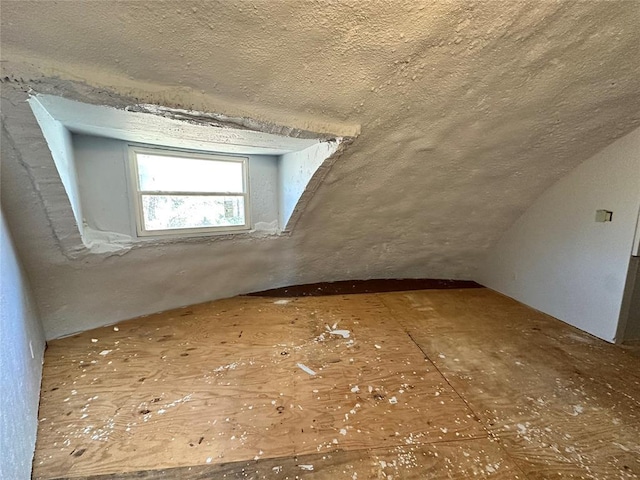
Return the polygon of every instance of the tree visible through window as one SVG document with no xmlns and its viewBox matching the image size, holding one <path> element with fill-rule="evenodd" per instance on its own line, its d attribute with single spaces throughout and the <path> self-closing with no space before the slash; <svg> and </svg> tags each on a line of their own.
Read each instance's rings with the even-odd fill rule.
<svg viewBox="0 0 640 480">
<path fill-rule="evenodd" d="M 148 149 L 131 147 L 132 175 L 135 179 L 138 234 L 147 235 L 174 233 L 195 233 L 219 230 L 235 230 L 248 228 L 247 158 L 241 157 L 234 157 Z"/>
</svg>

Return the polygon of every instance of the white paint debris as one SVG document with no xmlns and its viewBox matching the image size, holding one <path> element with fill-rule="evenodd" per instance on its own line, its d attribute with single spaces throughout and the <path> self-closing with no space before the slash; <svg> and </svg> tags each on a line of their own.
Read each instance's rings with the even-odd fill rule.
<svg viewBox="0 0 640 480">
<path fill-rule="evenodd" d="M 170 403 L 165 405 L 165 408 L 169 408 L 174 407 L 179 404 L 183 402 L 187 402 L 191 400 L 193 394 L 188 394 L 183 397 L 176 400 Z"/>
<path fill-rule="evenodd" d="M 348 330 L 331 330 L 329 333 L 333 335 L 338 335 L 343 337 L 344 338 L 349 338 L 350 336 L 350 331 Z"/>
<path fill-rule="evenodd" d="M 573 411 L 572 415 L 575 416 L 579 415 L 579 414 L 583 413 L 584 409 L 584 407 L 580 405 L 574 405 L 573 407 Z"/>
<path fill-rule="evenodd" d="M 314 470 L 314 466 L 311 464 L 302 464 L 298 465 L 300 469 L 308 471 L 312 471 Z"/>
<path fill-rule="evenodd" d="M 272 466 L 272 471 L 277 474 L 282 470 L 282 466 L 274 466 L 273 468 Z"/>
<path fill-rule="evenodd" d="M 308 374 L 314 376 L 316 375 L 316 372 L 311 369 L 305 365 L 301 363 L 297 363 L 297 366 Z"/>
<path fill-rule="evenodd" d="M 97 343 L 98 341 L 98 339 L 94 338 L 92 338 L 91 341 L 93 343 Z"/>
<path fill-rule="evenodd" d="M 239 363 L 235 362 L 227 365 L 220 366 L 214 369 L 214 372 L 221 372 L 227 370 L 233 370 L 237 368 L 238 364 Z"/>
<path fill-rule="evenodd" d="M 100 352 L 99 355 L 104 356 L 105 356 L 112 352 L 112 350 L 104 350 Z"/>
<path fill-rule="evenodd" d="M 115 326 L 114 325 L 113 330 L 117 332 L 119 331 L 119 327 Z"/>
<path fill-rule="evenodd" d="M 381 349 L 382 347 L 380 345 L 376 344 L 374 344 L 374 347 L 377 349 Z"/>
<path fill-rule="evenodd" d="M 273 302 L 274 304 L 279 305 L 284 305 L 289 303 L 291 301 L 289 300 L 285 299 L 281 299 Z"/>
<path fill-rule="evenodd" d="M 342 435 L 347 435 L 347 430 L 343 428 L 341 429 L 340 429 L 339 433 Z"/>
<path fill-rule="evenodd" d="M 207 457 L 206 462 L 207 463 L 211 463 L 212 461 L 212 457 Z"/>
<path fill-rule="evenodd" d="M 612 444 L 617 447 L 626 452 L 630 452 L 630 449 L 623 445 L 619 443 L 615 442 L 612 443 Z"/>
<path fill-rule="evenodd" d="M 389 399 L 389 403 L 392 404 L 397 404 L 398 402 L 396 397 L 394 396 L 390 398 Z"/>
<path fill-rule="evenodd" d="M 357 386 L 352 387 L 351 390 L 352 393 L 359 393 L 360 391 L 359 386 L 355 385 Z"/>
</svg>

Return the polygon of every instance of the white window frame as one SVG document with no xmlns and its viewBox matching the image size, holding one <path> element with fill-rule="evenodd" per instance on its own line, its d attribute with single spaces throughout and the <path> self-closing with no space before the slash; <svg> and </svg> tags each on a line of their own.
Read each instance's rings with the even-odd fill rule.
<svg viewBox="0 0 640 480">
<path fill-rule="evenodd" d="M 131 187 L 132 211 L 135 218 L 136 231 L 137 237 L 164 236 L 197 236 L 249 231 L 251 227 L 250 212 L 249 175 L 248 170 L 249 166 L 248 157 L 224 155 L 210 152 L 200 152 L 162 147 L 129 145 L 129 174 Z M 206 192 L 174 191 L 170 192 L 160 191 L 144 191 L 140 189 L 137 161 L 137 154 L 146 154 L 158 156 L 180 157 L 190 159 L 233 162 L 242 164 L 243 180 L 243 192 Z M 185 195 L 214 197 L 229 196 L 244 196 L 244 214 L 245 224 L 236 226 L 221 226 L 155 230 L 148 230 L 144 228 L 144 216 L 142 200 L 142 196 L 151 194 L 166 195 Z"/>
</svg>

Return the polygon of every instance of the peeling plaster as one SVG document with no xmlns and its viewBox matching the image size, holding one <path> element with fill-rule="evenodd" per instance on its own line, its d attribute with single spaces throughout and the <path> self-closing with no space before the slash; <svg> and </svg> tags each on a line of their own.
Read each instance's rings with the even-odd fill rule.
<svg viewBox="0 0 640 480">
<path fill-rule="evenodd" d="M 31 278 L 49 338 L 138 315 L 215 298 L 291 284 L 360 278 L 411 277 L 473 279 L 486 252 L 543 191 L 590 156 L 640 125 L 640 30 L 640 3 L 632 1 L 555 2 L 523 1 L 379 2 L 288 0 L 277 2 L 220 2 L 215 9 L 206 1 L 116 3 L 108 0 L 83 4 L 3 1 L 1 24 L 2 58 L 2 203 L 19 251 Z M 346 150 L 337 152 L 330 169 L 318 171 L 313 180 L 314 195 L 304 200 L 304 211 L 290 234 L 282 237 L 210 239 L 184 244 L 131 249 L 123 256 L 70 255 L 77 241 L 69 206 L 55 212 L 46 210 L 65 194 L 31 112 L 23 103 L 29 89 L 98 105 L 127 106 L 153 104 L 180 111 L 219 112 L 229 118 L 252 118 L 269 125 L 336 136 L 358 136 Z"/>
</svg>

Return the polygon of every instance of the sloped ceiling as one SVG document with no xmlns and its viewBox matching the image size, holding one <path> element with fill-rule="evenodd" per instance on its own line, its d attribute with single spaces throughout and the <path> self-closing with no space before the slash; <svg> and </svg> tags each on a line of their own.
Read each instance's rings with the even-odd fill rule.
<svg viewBox="0 0 640 480">
<path fill-rule="evenodd" d="M 296 283 L 376 277 L 423 277 L 473 279 L 477 265 L 497 239 L 547 187 L 578 164 L 640 124 L 640 1 L 609 1 L 334 1 L 288 0 L 266 1 L 4 2 L 1 10 L 2 74 L 2 205 L 35 290 L 49 338 L 146 313 L 230 295 Z M 328 172 L 291 234 L 281 237 L 217 239 L 134 249 L 121 256 L 102 256 L 64 249 L 74 231 L 73 217 L 44 140 L 25 101 L 30 89 L 84 101 L 119 106 L 146 103 L 256 119 L 267 124 L 329 134 L 360 134 Z"/>
</svg>

